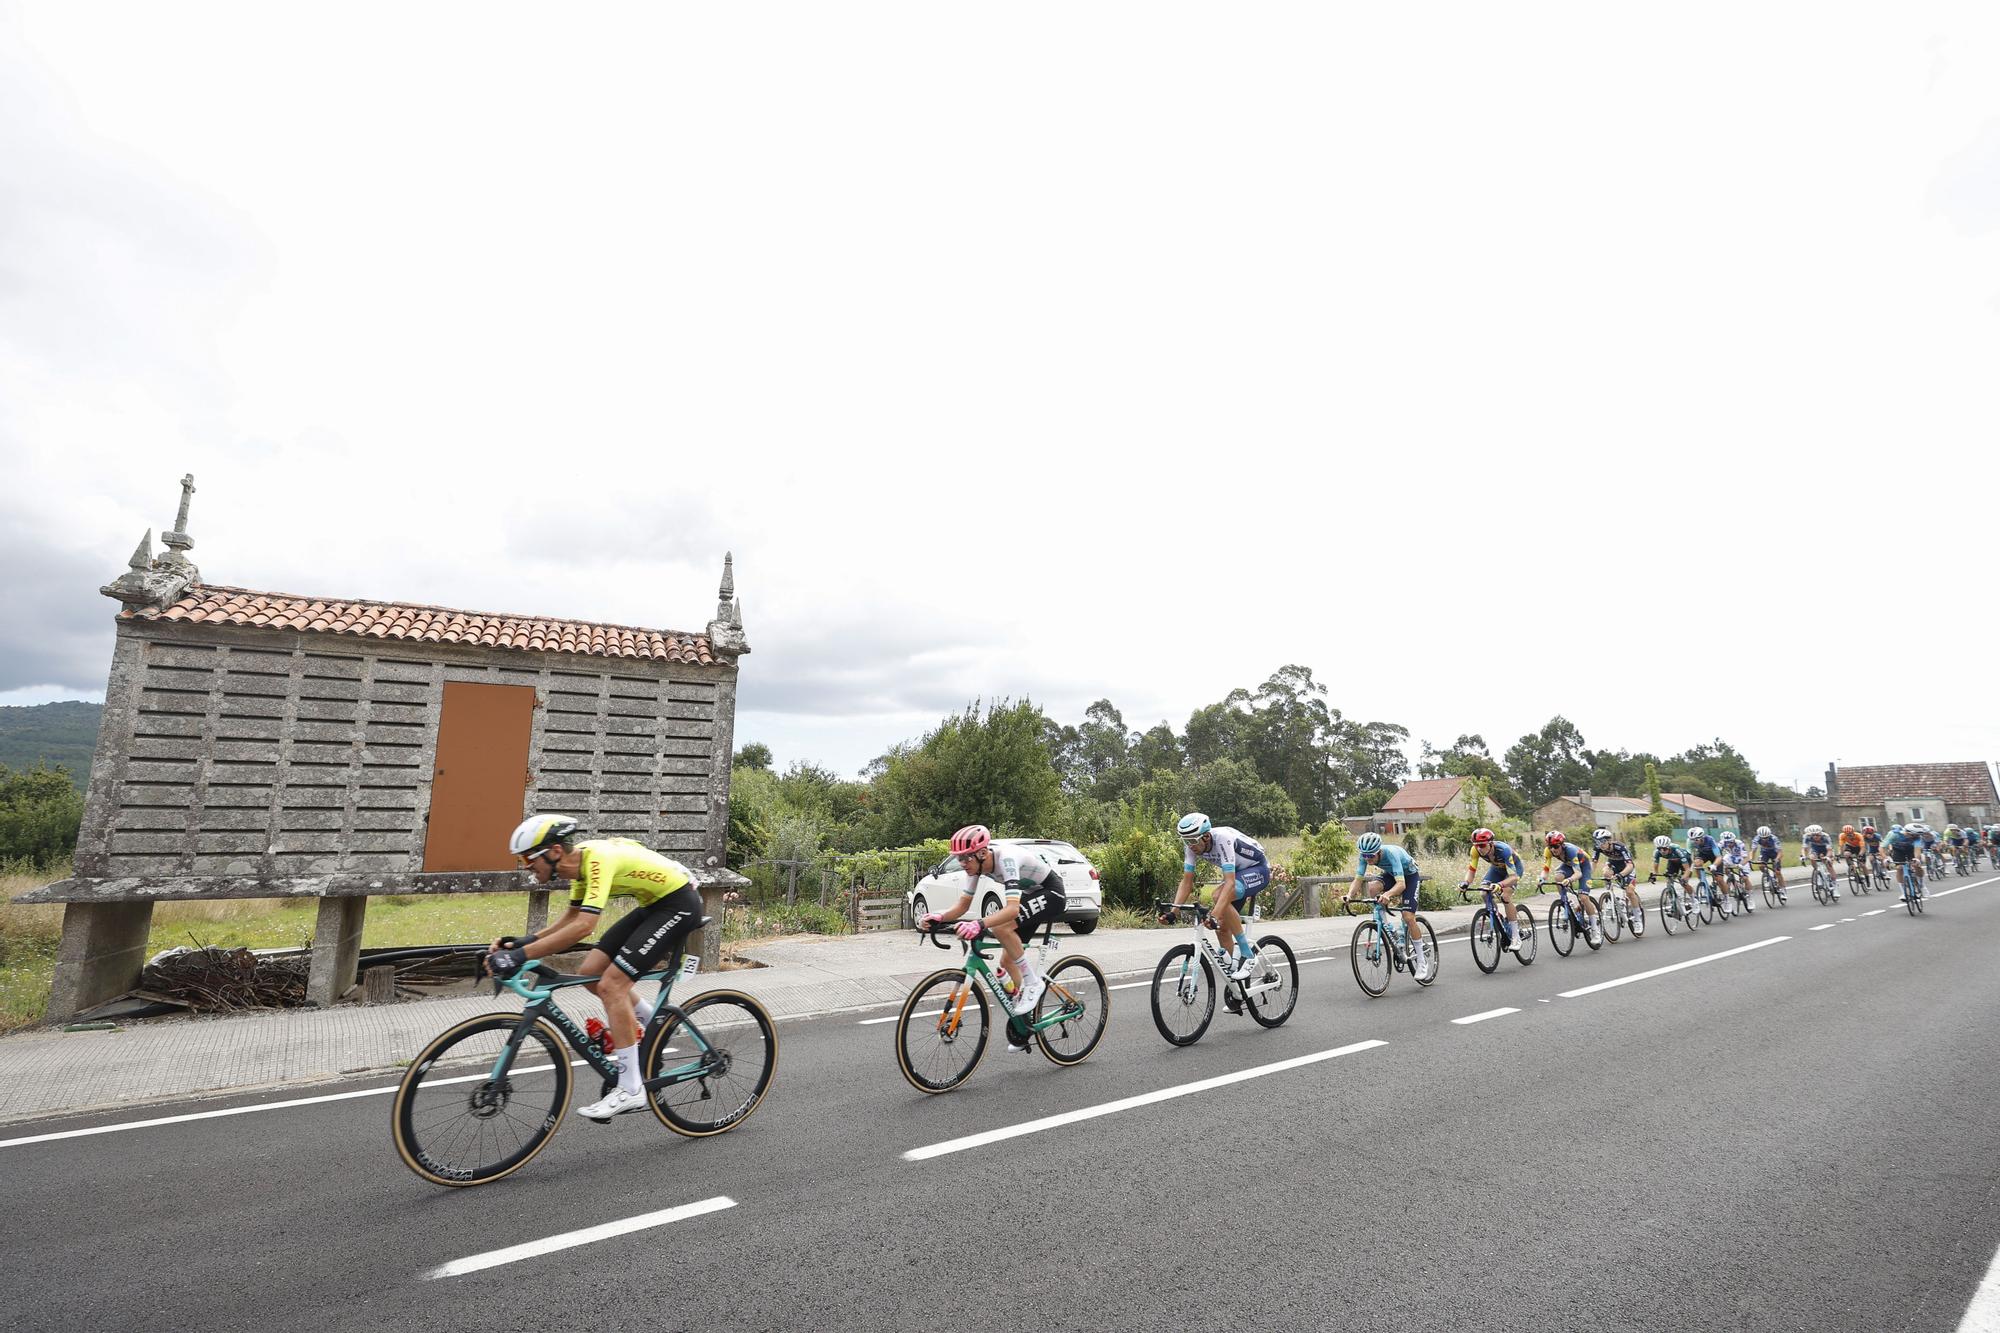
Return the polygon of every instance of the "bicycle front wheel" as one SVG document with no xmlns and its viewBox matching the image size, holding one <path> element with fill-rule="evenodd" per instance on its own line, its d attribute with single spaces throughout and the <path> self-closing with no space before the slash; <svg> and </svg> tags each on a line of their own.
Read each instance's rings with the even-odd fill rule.
<svg viewBox="0 0 2000 1333">
<path fill-rule="evenodd" d="M 1566 957 L 1573 951 L 1575 940 L 1575 933 L 1569 915 L 1562 902 L 1550 904 L 1547 917 L 1549 936 L 1558 954 Z"/>
<path fill-rule="evenodd" d="M 1183 943 L 1169 950 L 1156 967 L 1151 994 L 1152 1013 L 1157 1027 L 1163 1037 L 1176 1046 L 1190 1046 L 1203 1035 L 1213 1016 L 1216 990 L 1213 969 L 1206 957 L 1199 956 L 1191 944 Z"/>
<path fill-rule="evenodd" d="M 1394 968 L 1389 946 L 1374 920 L 1360 923 L 1350 940 L 1351 965 L 1358 984 L 1369 997 L 1380 997 L 1387 989 Z"/>
<path fill-rule="evenodd" d="M 392 1133 L 399 1156 L 415 1173 L 436 1184 L 463 1188 L 501 1179 L 527 1163 L 543 1149 L 560 1126 L 571 1095 L 573 1077 L 567 1045 L 553 1026 L 539 1019 L 530 1021 L 505 1069 L 497 1078 L 493 1071 L 525 1019 L 518 1013 L 495 1013 L 468 1019 L 438 1036 L 412 1061 L 396 1091 L 392 1108 Z"/>
<path fill-rule="evenodd" d="M 1598 917 L 1604 940 L 1611 943 L 1617 942 L 1622 932 L 1625 907 L 1622 897 L 1615 890 L 1602 896 Z"/>
<path fill-rule="evenodd" d="M 926 1093 L 944 1093 L 961 1085 L 977 1067 L 987 1045 L 990 1024 L 986 995 L 962 969 L 941 969 L 920 980 L 904 1003 L 895 1029 L 898 1065 L 911 1085 Z"/>
<path fill-rule="evenodd" d="M 1037 1006 L 1035 1039 L 1046 1057 L 1059 1065 L 1076 1065 L 1089 1056 L 1100 1040 L 1108 1023 L 1109 989 L 1102 971 L 1091 959 L 1073 955 L 1056 964 L 1047 974 L 1048 984 Z M 1039 1026 L 1051 1014 L 1063 1015 L 1057 1022 Z"/>
<path fill-rule="evenodd" d="M 771 1016 L 754 998 L 736 991 L 716 991 L 700 995 L 660 1025 L 641 1057 L 643 1076 L 648 1081 L 683 1068 L 700 1067 L 701 1073 L 652 1089 L 649 1100 L 655 1116 L 672 1131 L 693 1138 L 723 1133 L 743 1122 L 757 1109 L 774 1076 L 779 1043 Z"/>
<path fill-rule="evenodd" d="M 1258 967 L 1247 987 L 1246 1006 L 1250 1017 L 1262 1027 L 1274 1028 L 1284 1023 L 1295 1009 L 1298 995 L 1298 966 L 1293 951 L 1282 938 L 1268 934 L 1256 942 Z"/>
<path fill-rule="evenodd" d="M 1469 942 L 1476 966 L 1483 972 L 1489 974 L 1493 973 L 1498 965 L 1502 942 L 1491 912 L 1484 906 L 1476 911 L 1469 930 Z"/>
<path fill-rule="evenodd" d="M 1762 890 L 1767 906 L 1774 909 L 1781 905 L 1777 884 L 1771 877 L 1765 876 L 1762 882 Z"/>
</svg>

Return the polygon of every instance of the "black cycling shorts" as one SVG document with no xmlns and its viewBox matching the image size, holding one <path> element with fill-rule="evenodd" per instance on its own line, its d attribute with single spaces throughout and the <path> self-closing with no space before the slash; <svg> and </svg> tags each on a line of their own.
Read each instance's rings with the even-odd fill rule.
<svg viewBox="0 0 2000 1333">
<path fill-rule="evenodd" d="M 1066 899 L 1059 875 L 1051 873 L 1041 884 L 1022 890 L 1019 900 L 1019 913 L 1014 924 L 1018 938 L 1026 945 L 1033 933 L 1050 923 L 1064 920 L 1066 912 Z"/>
<path fill-rule="evenodd" d="M 700 925 L 704 908 L 699 891 L 688 885 L 649 905 L 632 911 L 608 928 L 592 947 L 609 955 L 613 963 L 631 978 L 659 968 L 667 960 L 677 955 L 686 936 Z"/>
</svg>

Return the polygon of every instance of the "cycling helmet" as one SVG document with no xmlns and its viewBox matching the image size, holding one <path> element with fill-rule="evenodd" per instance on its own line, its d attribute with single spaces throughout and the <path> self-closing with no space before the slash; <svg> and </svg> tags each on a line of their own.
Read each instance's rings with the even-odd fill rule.
<svg viewBox="0 0 2000 1333">
<path fill-rule="evenodd" d="M 1209 817 L 1199 812 L 1192 812 L 1181 817 L 1177 824 L 1177 832 L 1183 843 L 1192 843 L 1209 834 L 1212 827 Z"/>
<path fill-rule="evenodd" d="M 1491 829 L 1482 827 L 1475 830 L 1472 836 L 1472 843 L 1476 846 L 1486 845 L 1495 841 L 1495 835 Z"/>
<path fill-rule="evenodd" d="M 1566 835 L 1558 830 L 1547 834 L 1545 840 L 1547 846 L 1551 848 L 1560 848 L 1566 841 Z"/>
<path fill-rule="evenodd" d="M 1947 835 L 1954 835 L 1960 832 L 1959 826 L 1953 823 L 1947 825 Z"/>
<path fill-rule="evenodd" d="M 1657 849 L 1664 850 L 1669 848 L 1673 845 L 1671 837 L 1665 834 L 1655 836 L 1653 844 Z"/>
<path fill-rule="evenodd" d="M 1602 842 L 1610 840 L 1612 836 L 1610 830 L 1603 828 L 1598 828 L 1593 831 L 1592 838 L 1594 842 Z"/>
<path fill-rule="evenodd" d="M 1771 836 L 1772 831 L 1769 826 L 1759 826 L 1756 836 L 1760 837 L 1766 837 Z"/>
<path fill-rule="evenodd" d="M 1356 845 L 1357 852 L 1363 856 L 1371 856 L 1380 852 L 1383 844 L 1379 834 L 1372 832 L 1362 833 L 1358 839 Z"/>
<path fill-rule="evenodd" d="M 509 845 L 511 854 L 517 857 L 525 857 L 558 843 L 566 843 L 572 841 L 580 828 L 578 821 L 567 816 L 551 814 L 537 814 L 521 821 L 510 836 Z"/>
<path fill-rule="evenodd" d="M 1875 827 L 1871 821 L 1865 821 L 1860 830 L 1864 833 L 1875 832 Z"/>
<path fill-rule="evenodd" d="M 1821 825 L 1815 823 L 1807 826 L 1804 831 L 1807 836 L 1821 835 L 1823 830 Z"/>
<path fill-rule="evenodd" d="M 1891 826 L 1890 833 L 1892 837 L 1899 836 L 1904 832 L 1904 826 L 1900 824 L 1895 824 Z"/>
<path fill-rule="evenodd" d="M 1842 830 L 1843 835 L 1848 834 L 1852 834 L 1856 832 L 1855 826 L 1851 824 L 1845 824 Z"/>
<path fill-rule="evenodd" d="M 976 824 L 963 827 L 953 835 L 950 845 L 951 853 L 955 856 L 973 855 L 985 851 L 991 841 L 991 831 L 985 826 Z"/>
<path fill-rule="evenodd" d="M 1737 835 L 1732 831 L 1725 831 L 1720 840 L 1723 845 L 1728 846 L 1732 846 L 1737 844 Z"/>
</svg>

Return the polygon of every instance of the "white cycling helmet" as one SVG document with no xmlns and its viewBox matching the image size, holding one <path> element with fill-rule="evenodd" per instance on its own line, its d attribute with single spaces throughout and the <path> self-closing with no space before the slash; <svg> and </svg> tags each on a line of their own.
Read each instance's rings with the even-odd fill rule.
<svg viewBox="0 0 2000 1333">
<path fill-rule="evenodd" d="M 1674 845 L 1670 836 L 1665 834 L 1655 836 L 1652 844 L 1658 849 L 1664 850 Z"/>
<path fill-rule="evenodd" d="M 1723 845 L 1735 845 L 1737 842 L 1737 835 L 1732 831 L 1725 831 L 1720 840 Z"/>
<path fill-rule="evenodd" d="M 568 816 L 552 814 L 537 814 L 529 817 L 517 825 L 510 838 L 510 853 L 522 858 L 551 845 L 572 840 L 580 827 L 578 821 Z"/>
<path fill-rule="evenodd" d="M 1804 831 L 1807 836 L 1814 836 L 1823 834 L 1823 827 L 1819 824 L 1815 823 L 1807 826 Z"/>
<path fill-rule="evenodd" d="M 1183 816 L 1177 823 L 1177 832 L 1183 843 L 1192 843 L 1211 832 L 1211 822 L 1205 814 L 1198 812 L 1192 812 Z"/>
<path fill-rule="evenodd" d="M 1381 836 L 1373 831 L 1361 834 L 1356 843 L 1356 850 L 1360 855 L 1365 856 L 1376 854 L 1381 850 L 1383 844 Z"/>
<path fill-rule="evenodd" d="M 1598 828 L 1593 831 L 1592 838 L 1593 842 L 1601 842 L 1610 840 L 1612 836 L 1610 830 L 1603 828 Z"/>
<path fill-rule="evenodd" d="M 1771 836 L 1771 830 L 1769 826 L 1759 826 L 1756 836 L 1760 837 L 1766 837 Z"/>
</svg>

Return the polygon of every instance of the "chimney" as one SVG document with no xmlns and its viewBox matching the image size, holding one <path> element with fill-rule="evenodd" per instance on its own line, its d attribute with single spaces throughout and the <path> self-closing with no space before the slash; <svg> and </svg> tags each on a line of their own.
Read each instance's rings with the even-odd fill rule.
<svg viewBox="0 0 2000 1333">
<path fill-rule="evenodd" d="M 1837 766 L 1830 761 L 1826 771 L 1826 782 L 1825 789 L 1826 799 L 1831 803 L 1838 804 L 1837 781 Z"/>
</svg>

